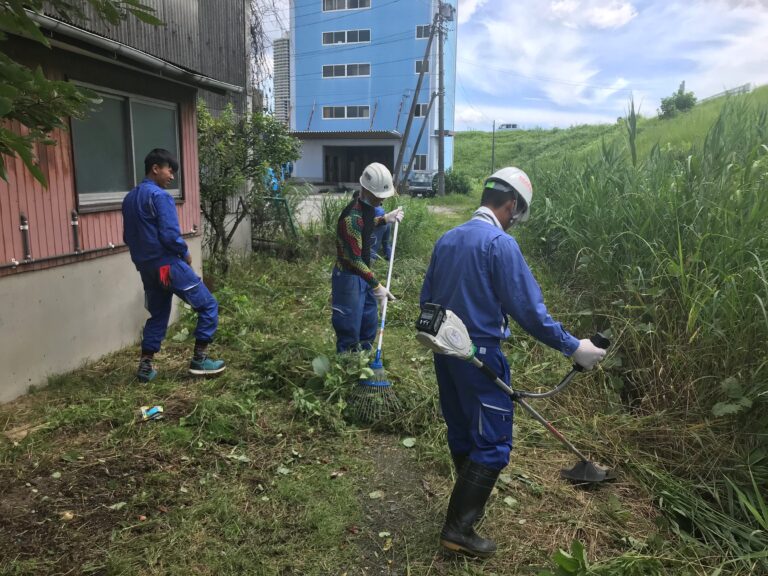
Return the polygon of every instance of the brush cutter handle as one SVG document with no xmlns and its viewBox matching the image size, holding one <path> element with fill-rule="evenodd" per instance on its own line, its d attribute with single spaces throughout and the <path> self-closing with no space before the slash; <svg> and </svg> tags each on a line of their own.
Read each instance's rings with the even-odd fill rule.
<svg viewBox="0 0 768 576">
<path fill-rule="evenodd" d="M 543 425 L 568 449 L 575 454 L 584 462 L 589 462 L 588 458 L 563 436 L 557 429 L 526 402 L 523 397 L 545 397 L 555 393 L 555 390 L 549 393 L 539 394 L 515 391 L 502 380 L 498 377 L 496 373 L 475 356 L 469 361 L 479 369 L 501 389 L 509 395 L 513 401 L 519 404 L 535 419 Z M 573 369 L 566 378 L 569 382 L 575 373 Z M 561 387 L 564 385 L 561 381 Z"/>
<path fill-rule="evenodd" d="M 610 341 L 603 334 L 598 332 L 591 336 L 589 339 L 593 345 L 599 348 L 606 350 L 610 345 Z M 578 372 L 582 372 L 586 370 L 584 367 L 574 362 L 573 366 L 573 370 Z"/>
<path fill-rule="evenodd" d="M 584 367 L 574 363 L 572 368 L 556 387 L 549 391 L 541 393 L 522 391 L 515 392 L 519 397 L 540 398 L 545 398 L 553 396 L 563 390 L 571 381 L 576 374 L 585 371 Z M 610 341 L 599 332 L 589 338 L 593 345 L 606 350 L 610 345 Z"/>
</svg>

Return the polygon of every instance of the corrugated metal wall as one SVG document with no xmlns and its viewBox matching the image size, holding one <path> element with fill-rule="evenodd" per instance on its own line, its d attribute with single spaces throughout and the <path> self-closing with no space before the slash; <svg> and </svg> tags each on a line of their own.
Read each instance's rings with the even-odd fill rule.
<svg viewBox="0 0 768 576">
<path fill-rule="evenodd" d="M 37 153 L 43 170 L 50 183 L 47 190 L 37 183 L 19 159 L 7 159 L 8 182 L 0 180 L 0 276 L 21 271 L 56 265 L 83 258 L 71 256 L 75 248 L 70 223 L 72 210 L 77 207 L 70 132 L 56 131 L 50 136 L 59 143 L 55 146 L 38 146 Z M 140 49 L 173 63 L 228 83 L 245 87 L 247 77 L 246 36 L 246 0 L 146 0 L 166 23 L 161 27 L 152 27 L 132 18 L 114 27 L 107 26 L 95 19 L 81 27 Z M 195 100 L 196 94 L 206 99 L 211 109 L 219 110 L 232 101 L 240 113 L 245 111 L 246 94 L 223 96 L 204 91 L 195 91 L 161 79 L 145 77 L 133 71 L 57 50 L 48 50 L 28 41 L 17 39 L 5 43 L 9 56 L 32 66 L 41 64 L 48 77 L 60 79 L 70 78 L 102 86 L 176 102 L 179 106 L 184 202 L 177 206 L 183 234 L 201 233 Z M 110 250 L 110 244 L 122 249 L 122 217 L 119 209 L 80 214 L 80 250 Z M 29 220 L 30 249 L 33 259 L 53 258 L 54 260 L 11 268 L 5 266 L 13 259 L 24 260 L 19 217 L 22 211 Z M 13 130 L 22 131 L 21 125 L 14 125 Z"/>
<path fill-rule="evenodd" d="M 91 31 L 136 48 L 178 65 L 222 81 L 242 87 L 246 87 L 248 60 L 246 56 L 246 7 L 249 0 L 145 0 L 145 4 L 155 8 L 157 16 L 165 23 L 157 27 L 147 25 L 132 17 L 114 27 L 99 21 L 90 7 L 87 11 L 90 17 L 89 22 L 76 24 Z M 246 93 L 238 95 L 221 95 L 202 90 L 200 94 L 212 110 L 221 110 L 231 101 L 239 113 L 245 113 Z"/>
<path fill-rule="evenodd" d="M 20 227 L 20 213 L 24 213 L 29 221 L 30 248 L 33 259 L 72 255 L 75 249 L 71 224 L 71 211 L 76 208 L 76 198 L 71 160 L 72 148 L 70 133 L 58 130 L 51 134 L 57 146 L 39 146 L 38 150 L 41 166 L 49 184 L 47 189 L 34 179 L 19 159 L 7 160 L 8 182 L 0 180 L 0 264 L 8 264 L 13 258 L 21 262 L 25 257 Z M 80 214 L 80 248 L 85 251 L 111 249 L 109 245 L 122 246 L 122 217 L 120 209 L 93 213 Z M 198 163 L 195 107 L 193 101 L 181 104 L 182 165 L 189 174 L 197 175 Z M 184 179 L 184 202 L 176 206 L 183 234 L 202 231 L 199 208 L 199 181 L 194 177 Z M 17 124 L 11 127 L 21 133 L 21 126 Z M 14 272 L 6 267 L 0 274 Z M 27 269 L 26 265 L 17 270 Z"/>
</svg>

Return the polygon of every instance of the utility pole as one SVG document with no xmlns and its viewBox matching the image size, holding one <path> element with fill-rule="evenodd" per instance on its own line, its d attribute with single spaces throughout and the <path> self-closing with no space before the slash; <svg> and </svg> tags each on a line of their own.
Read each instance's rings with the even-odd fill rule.
<svg viewBox="0 0 768 576">
<path fill-rule="evenodd" d="M 403 182 L 406 182 L 412 169 L 415 158 L 417 154 L 419 145 L 425 129 L 428 125 L 431 112 L 437 94 L 433 92 L 423 121 L 411 154 L 407 167 L 403 176 Z"/>
<path fill-rule="evenodd" d="M 439 8 L 438 12 L 440 16 L 438 32 L 438 61 L 439 66 L 438 75 L 438 130 L 439 134 L 438 139 L 438 173 L 437 194 L 441 197 L 445 195 L 444 152 L 444 95 L 445 91 L 444 82 L 444 42 L 443 19 L 443 4 L 439 1 Z"/>
<path fill-rule="evenodd" d="M 492 139 L 492 150 L 491 165 L 491 169 L 490 173 L 493 174 L 495 171 L 495 120 L 493 120 Z"/>
<path fill-rule="evenodd" d="M 400 147 L 393 172 L 395 189 L 398 189 L 402 179 L 402 164 L 409 135 L 418 101 L 421 86 L 429 64 L 429 57 L 434 36 L 440 16 L 439 11 L 434 17 L 429 37 L 422 62 L 421 71 L 419 75 L 414 93 L 409 114 L 401 141 Z"/>
<path fill-rule="evenodd" d="M 438 122 L 438 188 L 437 192 L 438 196 L 445 196 L 445 191 L 445 84 L 444 49 L 445 37 L 444 22 L 453 21 L 453 6 L 439 0 L 438 49 L 439 70 L 438 71 Z"/>
</svg>

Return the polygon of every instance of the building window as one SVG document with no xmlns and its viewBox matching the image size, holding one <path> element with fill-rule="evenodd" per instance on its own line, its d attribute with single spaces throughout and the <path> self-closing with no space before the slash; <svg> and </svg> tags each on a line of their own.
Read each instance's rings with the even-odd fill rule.
<svg viewBox="0 0 768 576">
<path fill-rule="evenodd" d="M 84 119 L 72 119 L 71 126 L 76 188 L 79 206 L 103 206 L 117 203 L 144 178 L 144 158 L 152 148 L 165 148 L 179 159 L 179 114 L 177 104 L 106 91 L 91 88 L 101 96 L 102 102 Z M 168 190 L 175 197 L 181 197 L 181 179 L 177 178 L 174 182 L 175 189 Z"/>
<path fill-rule="evenodd" d="M 419 60 L 418 59 L 415 63 L 415 71 L 417 74 L 421 73 L 422 69 L 423 66 L 425 73 L 429 73 L 429 61 Z"/>
<path fill-rule="evenodd" d="M 369 118 L 369 112 L 370 108 L 367 106 L 323 106 L 323 119 L 364 119 Z"/>
<path fill-rule="evenodd" d="M 415 110 L 414 117 L 424 117 L 426 116 L 429 105 L 426 103 L 417 103 L 416 106 Z"/>
<path fill-rule="evenodd" d="M 371 4 L 371 0 L 323 0 L 323 11 L 348 10 L 370 8 Z"/>
<path fill-rule="evenodd" d="M 323 45 L 343 44 L 352 43 L 369 43 L 371 35 L 370 29 L 362 29 L 360 30 L 353 30 L 330 32 L 324 32 L 322 38 Z"/>
<path fill-rule="evenodd" d="M 322 74 L 323 78 L 351 77 L 370 76 L 370 63 L 362 63 L 360 64 L 350 64 L 324 65 L 322 69 Z"/>
<path fill-rule="evenodd" d="M 414 162 L 414 170 L 419 171 L 427 171 L 427 155 L 421 154 L 416 154 Z"/>
<path fill-rule="evenodd" d="M 431 29 L 431 25 L 416 25 L 416 39 L 427 39 L 430 35 Z"/>
</svg>

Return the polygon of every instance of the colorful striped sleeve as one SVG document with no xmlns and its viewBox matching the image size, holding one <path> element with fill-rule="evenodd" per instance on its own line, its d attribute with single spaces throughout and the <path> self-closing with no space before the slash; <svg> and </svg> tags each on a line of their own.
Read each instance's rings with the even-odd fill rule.
<svg viewBox="0 0 768 576">
<path fill-rule="evenodd" d="M 365 262 L 362 256 L 362 237 L 363 221 L 362 214 L 357 210 L 351 210 L 347 216 L 339 220 L 339 226 L 336 240 L 337 248 L 337 260 L 342 268 L 360 276 L 370 287 L 375 288 L 379 283 L 373 272 Z"/>
</svg>

